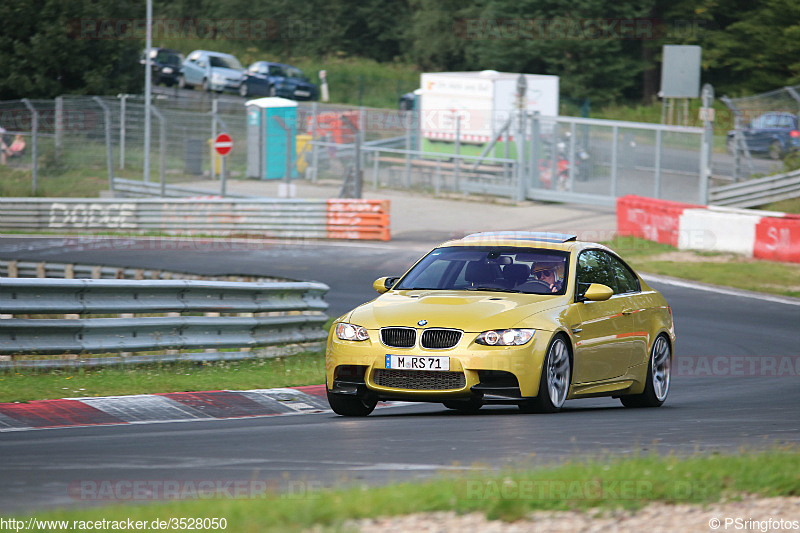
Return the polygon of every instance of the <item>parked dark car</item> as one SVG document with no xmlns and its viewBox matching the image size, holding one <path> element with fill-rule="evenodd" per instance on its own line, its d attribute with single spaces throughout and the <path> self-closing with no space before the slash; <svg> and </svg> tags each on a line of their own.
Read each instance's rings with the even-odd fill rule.
<svg viewBox="0 0 800 533">
<path fill-rule="evenodd" d="M 274 96 L 296 100 L 317 100 L 319 94 L 318 87 L 309 81 L 299 68 L 288 65 L 264 61 L 259 61 L 250 65 L 246 71 L 244 81 L 240 87 L 240 93 L 243 97 L 258 96 Z"/>
<path fill-rule="evenodd" d="M 785 112 L 768 112 L 752 120 L 741 132 L 747 148 L 750 152 L 765 154 L 775 160 L 781 159 L 789 153 L 800 149 L 800 126 L 797 115 Z M 736 151 L 735 131 L 729 131 L 727 138 L 728 151 L 732 156 Z M 743 148 L 740 144 L 739 151 Z"/>
<path fill-rule="evenodd" d="M 163 84 L 167 86 L 171 86 L 177 83 L 184 57 L 180 52 L 165 48 L 151 48 L 150 52 L 152 73 L 152 84 Z M 140 58 L 140 65 L 146 65 L 146 51 L 143 51 Z"/>
</svg>

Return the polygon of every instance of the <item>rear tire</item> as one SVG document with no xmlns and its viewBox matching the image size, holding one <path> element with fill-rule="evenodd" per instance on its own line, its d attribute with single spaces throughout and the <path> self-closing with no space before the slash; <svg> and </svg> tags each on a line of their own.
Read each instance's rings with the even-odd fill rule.
<svg viewBox="0 0 800 533">
<path fill-rule="evenodd" d="M 332 410 L 337 414 L 342 416 L 361 417 L 368 416 L 374 409 L 378 400 L 371 400 L 363 398 L 360 396 L 334 394 L 327 390 L 327 398 Z"/>
<path fill-rule="evenodd" d="M 190 85 L 186 83 L 185 78 L 182 74 L 178 78 L 178 87 L 181 89 L 188 89 L 192 87 Z"/>
<path fill-rule="evenodd" d="M 621 396 L 620 401 L 626 407 L 636 408 L 643 407 L 660 407 L 664 402 L 668 394 L 671 380 L 671 367 L 672 357 L 670 345 L 665 335 L 661 334 L 654 342 L 648 364 L 645 388 L 642 394 Z"/>
<path fill-rule="evenodd" d="M 239 92 L 242 97 L 247 97 L 248 95 L 248 89 L 247 84 L 243 82 L 239 88 Z"/>
<path fill-rule="evenodd" d="M 556 413 L 562 408 L 568 394 L 571 381 L 571 364 L 567 342 L 562 335 L 558 335 L 551 342 L 543 363 L 538 396 L 519 404 L 520 410 L 526 413 Z"/>
</svg>

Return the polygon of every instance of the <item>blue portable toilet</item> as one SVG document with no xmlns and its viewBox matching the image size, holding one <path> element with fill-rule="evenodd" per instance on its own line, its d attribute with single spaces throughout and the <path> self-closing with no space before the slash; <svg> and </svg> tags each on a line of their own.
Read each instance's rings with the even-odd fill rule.
<svg viewBox="0 0 800 533">
<path fill-rule="evenodd" d="M 274 118 L 281 118 L 291 131 L 290 136 L 291 148 L 290 152 L 291 178 L 297 178 L 297 171 L 295 162 L 296 156 L 297 116 L 297 101 L 274 97 L 266 97 L 246 102 L 247 116 L 247 177 L 253 177 L 261 179 L 282 179 L 286 177 L 287 157 L 287 133 Z"/>
</svg>

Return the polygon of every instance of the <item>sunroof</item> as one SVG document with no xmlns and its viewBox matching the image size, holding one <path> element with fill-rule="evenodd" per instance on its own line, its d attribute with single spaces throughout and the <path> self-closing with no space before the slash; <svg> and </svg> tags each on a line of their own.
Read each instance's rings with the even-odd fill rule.
<svg viewBox="0 0 800 533">
<path fill-rule="evenodd" d="M 539 241 L 539 242 L 560 243 L 578 240 L 577 236 L 572 234 L 568 234 L 548 232 L 509 231 L 496 231 L 494 232 L 482 232 L 468 235 L 462 240 L 482 240 L 491 239 Z"/>
</svg>

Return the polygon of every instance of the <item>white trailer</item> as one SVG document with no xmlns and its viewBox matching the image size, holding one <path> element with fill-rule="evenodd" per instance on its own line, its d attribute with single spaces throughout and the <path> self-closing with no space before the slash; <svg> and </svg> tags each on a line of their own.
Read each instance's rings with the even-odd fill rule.
<svg viewBox="0 0 800 533">
<path fill-rule="evenodd" d="M 462 152 L 469 153 L 480 149 L 498 135 L 500 131 L 517 108 L 517 85 L 520 74 L 491 71 L 477 72 L 457 72 L 423 73 L 421 79 L 419 118 L 424 151 L 450 152 L 456 137 L 456 116 L 461 117 L 458 126 Z M 526 111 L 537 111 L 543 116 L 557 116 L 559 105 L 559 76 L 524 74 L 527 87 L 522 104 Z"/>
</svg>

